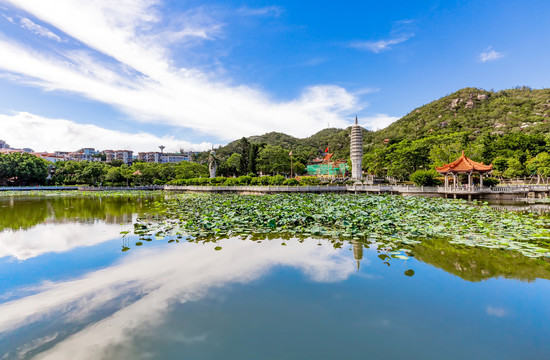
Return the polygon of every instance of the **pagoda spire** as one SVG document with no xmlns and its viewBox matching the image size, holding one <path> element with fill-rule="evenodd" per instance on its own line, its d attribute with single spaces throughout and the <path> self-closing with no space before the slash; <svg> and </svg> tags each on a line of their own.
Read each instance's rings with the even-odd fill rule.
<svg viewBox="0 0 550 360">
<path fill-rule="evenodd" d="M 357 114 L 355 117 L 355 125 L 359 124 L 358 123 Z"/>
</svg>

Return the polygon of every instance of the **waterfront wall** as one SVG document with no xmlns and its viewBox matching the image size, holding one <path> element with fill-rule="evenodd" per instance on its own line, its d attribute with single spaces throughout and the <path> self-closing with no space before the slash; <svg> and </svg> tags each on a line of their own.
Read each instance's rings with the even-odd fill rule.
<svg viewBox="0 0 550 360">
<path fill-rule="evenodd" d="M 297 193 L 334 193 L 377 194 L 391 194 L 407 196 L 441 197 L 452 198 L 498 200 L 503 201 L 530 198 L 550 198 L 550 185 L 529 185 L 485 187 L 426 187 L 395 185 L 360 185 L 302 186 L 173 186 L 167 185 L 165 186 L 108 187 L 66 186 L 5 187 L 0 187 L 0 191 L 63 191 L 67 190 L 90 191 L 150 191 L 157 190 L 202 193 L 227 193 L 250 194 Z"/>
</svg>

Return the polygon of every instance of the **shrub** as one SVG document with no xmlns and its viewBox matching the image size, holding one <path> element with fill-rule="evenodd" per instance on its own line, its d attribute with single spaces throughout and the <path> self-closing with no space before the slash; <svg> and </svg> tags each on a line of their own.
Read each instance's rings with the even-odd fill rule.
<svg viewBox="0 0 550 360">
<path fill-rule="evenodd" d="M 185 179 L 175 179 L 168 182 L 167 185 L 173 185 L 180 186 L 187 185 L 187 183 Z"/>
<path fill-rule="evenodd" d="M 291 179 L 286 179 L 283 183 L 283 185 L 292 186 L 296 186 L 300 184 L 300 183 L 297 179 L 293 178 L 289 178 Z"/>
<path fill-rule="evenodd" d="M 418 186 L 436 186 L 441 184 L 441 181 L 437 177 L 440 175 L 434 170 L 417 170 L 410 176 L 412 181 Z"/>
<path fill-rule="evenodd" d="M 261 178 L 255 177 L 254 176 L 251 180 L 250 185 L 259 185 L 261 184 L 259 180 Z"/>
<path fill-rule="evenodd" d="M 317 185 L 321 182 L 320 181 L 317 177 L 311 176 L 307 176 L 309 177 L 302 177 L 300 180 L 300 184 L 302 185 L 306 185 L 310 186 L 313 185 Z"/>
<path fill-rule="evenodd" d="M 210 184 L 214 186 L 219 185 L 224 183 L 226 179 L 225 177 L 213 177 L 215 178 L 210 178 Z"/>
<path fill-rule="evenodd" d="M 262 185 L 269 185 L 271 180 L 271 176 L 264 176 L 259 178 L 259 184 Z"/>
<path fill-rule="evenodd" d="M 271 178 L 269 184 L 270 185 L 281 185 L 284 183 L 285 179 L 286 178 L 282 175 L 276 175 L 272 177 Z"/>
<path fill-rule="evenodd" d="M 252 181 L 252 177 L 248 176 L 241 176 L 237 178 L 237 181 L 239 185 L 249 185 L 251 182 Z"/>
<path fill-rule="evenodd" d="M 223 185 L 226 186 L 234 186 L 238 185 L 238 179 L 236 178 L 227 178 L 224 183 Z"/>
<path fill-rule="evenodd" d="M 210 178 L 196 178 L 195 181 L 196 184 L 199 185 L 203 186 L 204 185 L 209 185 L 210 183 Z"/>
</svg>

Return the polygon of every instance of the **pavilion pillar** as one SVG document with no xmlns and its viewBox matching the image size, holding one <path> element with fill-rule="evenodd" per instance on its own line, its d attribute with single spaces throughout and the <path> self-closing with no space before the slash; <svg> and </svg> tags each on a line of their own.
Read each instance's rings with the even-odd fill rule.
<svg viewBox="0 0 550 360">
<path fill-rule="evenodd" d="M 484 174 L 480 173 L 480 188 L 484 187 L 483 186 L 483 175 Z"/>
<path fill-rule="evenodd" d="M 468 173 L 468 186 L 471 187 L 472 185 L 472 173 L 470 173 L 472 172 Z"/>
<path fill-rule="evenodd" d="M 447 189 L 449 185 L 448 176 L 448 174 L 445 174 L 445 189 Z"/>
</svg>

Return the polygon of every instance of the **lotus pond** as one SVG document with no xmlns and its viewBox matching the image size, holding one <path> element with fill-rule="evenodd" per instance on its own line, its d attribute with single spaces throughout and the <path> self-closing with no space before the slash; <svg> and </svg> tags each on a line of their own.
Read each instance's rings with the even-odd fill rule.
<svg viewBox="0 0 550 360">
<path fill-rule="evenodd" d="M 550 359 L 550 308 L 549 216 L 496 209 L 488 204 L 451 200 L 386 196 L 342 195 L 271 195 L 267 196 L 171 195 L 158 192 L 16 194 L 0 194 L 0 359 L 467 359 Z"/>
</svg>

